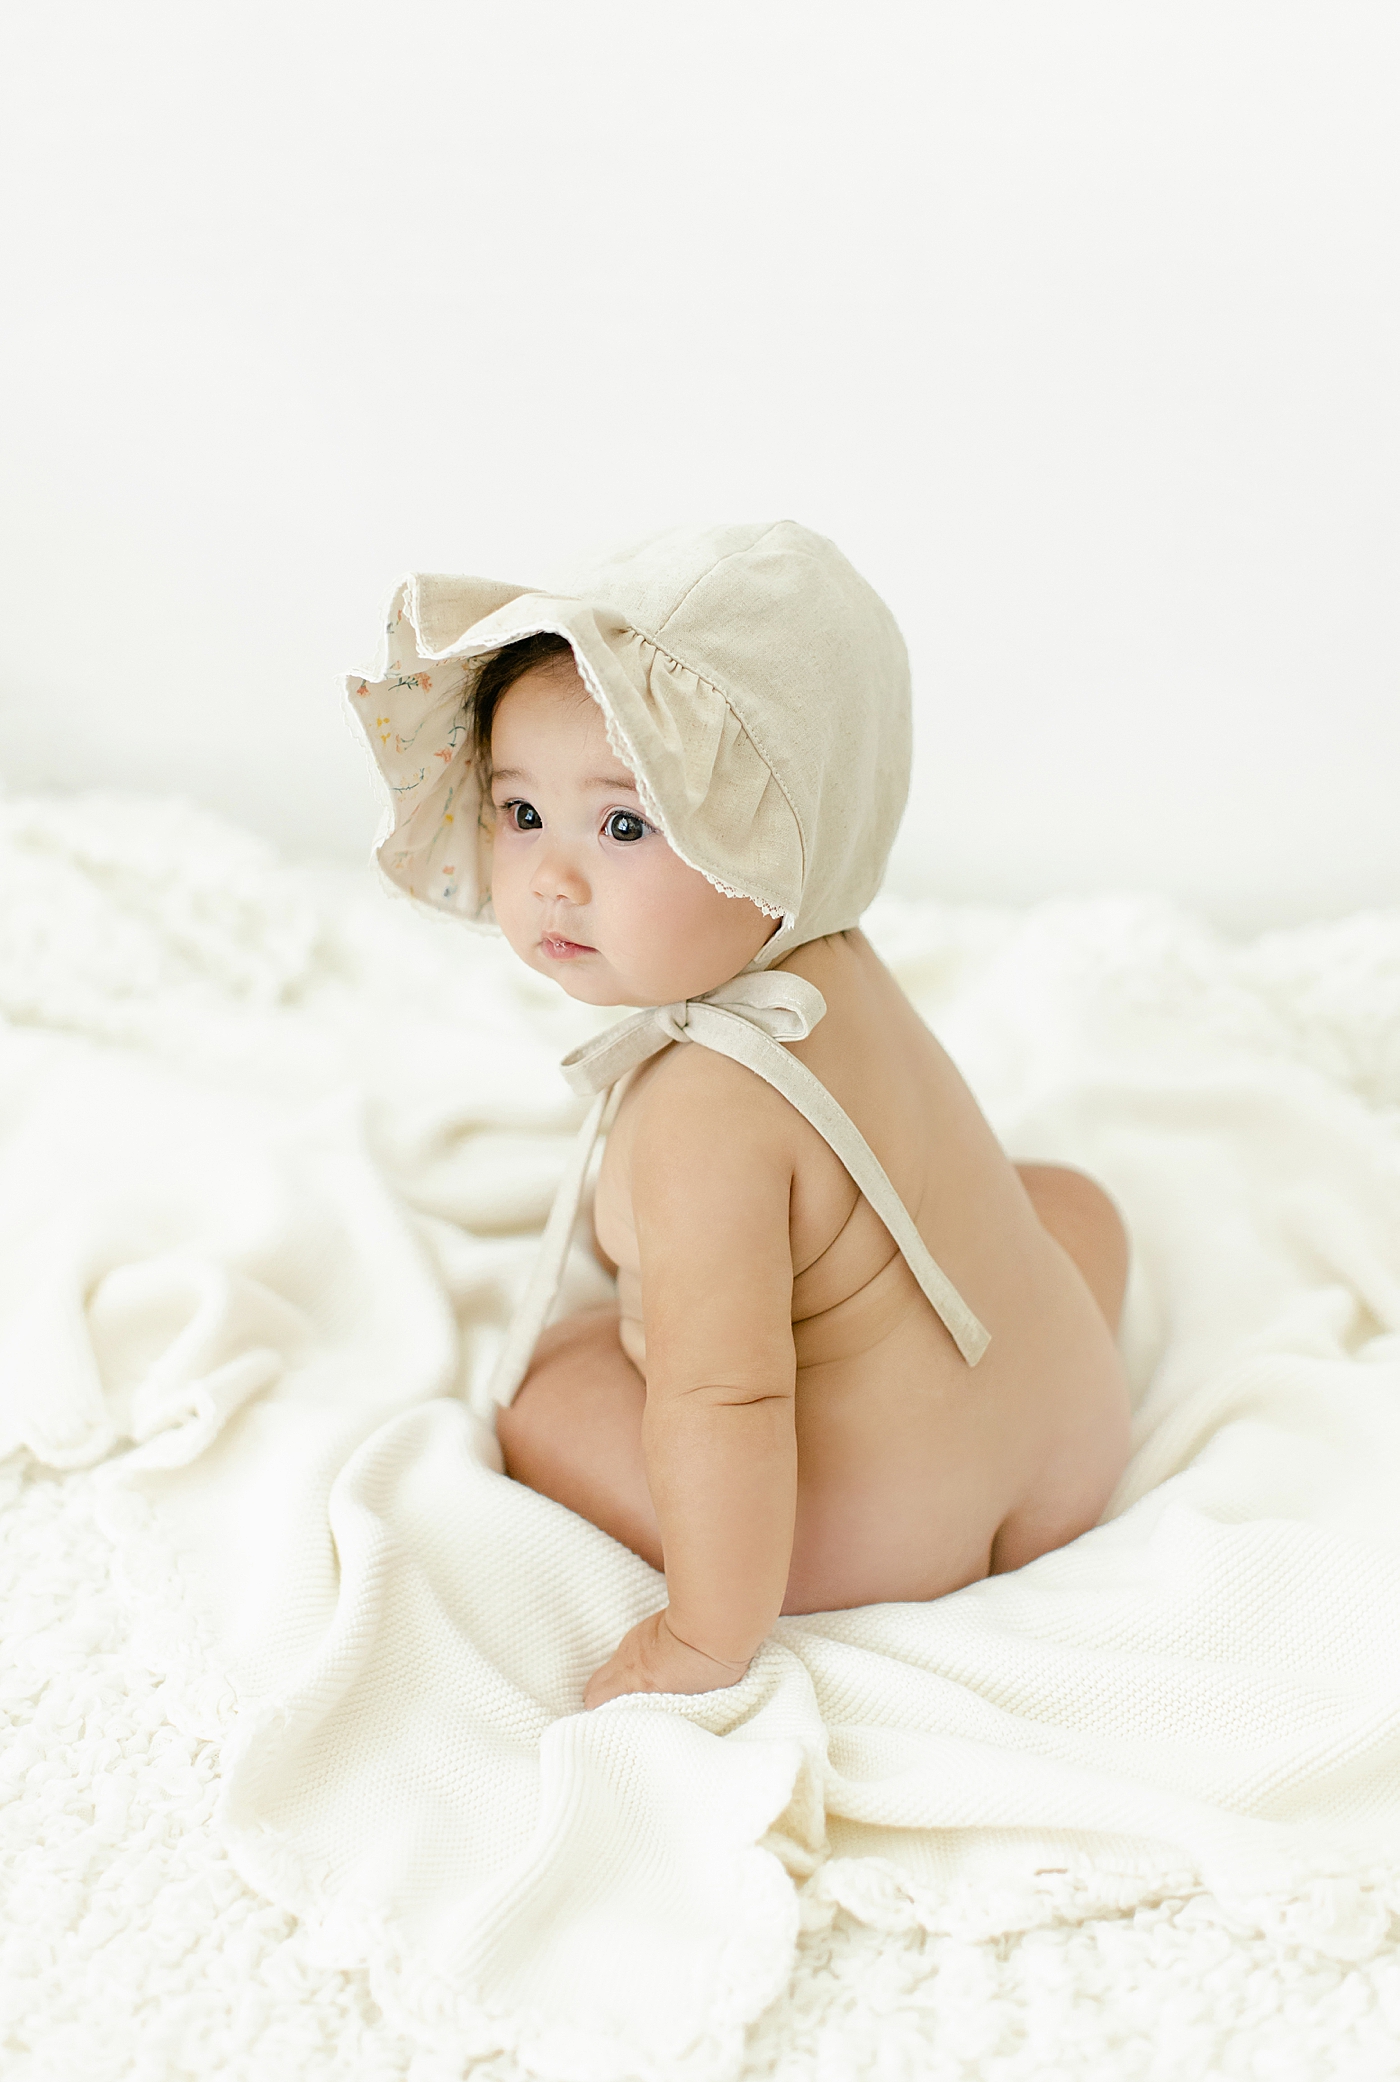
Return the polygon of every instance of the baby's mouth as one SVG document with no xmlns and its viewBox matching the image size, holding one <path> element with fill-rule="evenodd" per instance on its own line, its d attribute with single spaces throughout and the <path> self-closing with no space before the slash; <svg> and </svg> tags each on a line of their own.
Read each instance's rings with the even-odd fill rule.
<svg viewBox="0 0 1400 2082">
<path fill-rule="evenodd" d="M 560 960 L 569 960 L 578 956 L 596 952 L 595 948 L 552 934 L 544 934 L 541 938 L 540 945 L 543 953 L 551 959 Z"/>
</svg>

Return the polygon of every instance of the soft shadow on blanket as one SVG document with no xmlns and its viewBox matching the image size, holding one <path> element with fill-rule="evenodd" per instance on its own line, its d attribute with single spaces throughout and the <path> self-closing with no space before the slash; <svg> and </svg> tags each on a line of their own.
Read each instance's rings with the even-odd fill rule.
<svg viewBox="0 0 1400 2082">
<path fill-rule="evenodd" d="M 740 1687 L 699 1698 L 624 1700 L 583 1716 L 580 1686 L 627 1626 L 664 1599 L 661 1578 L 594 1529 L 505 1479 L 478 1400 L 575 1114 L 552 1066 L 581 1019 L 479 942 L 344 879 L 300 875 L 203 829 L 204 880 L 173 812 L 163 858 L 118 805 L 12 805 L 2 861 L 35 929 L 5 945 L 0 1144 L 5 1220 L 2 1445 L 60 1467 L 105 1462 L 106 1506 L 153 1665 L 180 1669 L 224 1750 L 223 1833 L 248 1880 L 320 1927 L 331 1957 L 372 1966 L 378 1999 L 421 2040 L 458 2059 L 506 2045 L 543 2075 L 723 2078 L 738 2065 L 744 2028 L 784 1985 L 800 1916 L 833 1901 L 877 1925 L 987 1934 L 1208 1885 L 1244 1919 L 1362 1958 L 1386 1932 L 1400 1831 L 1400 1549 L 1395 1510 L 1400 1418 L 1400 918 L 1349 921 L 1232 948 L 1160 904 L 1055 904 L 1021 915 L 888 903 L 871 929 L 1017 1154 L 1082 1163 L 1118 1195 L 1136 1243 L 1127 1340 L 1138 1400 L 1135 1458 L 1103 1526 L 1029 1568 L 938 1601 L 783 1621 Z M 599 1298 L 601 1274 L 577 1252 L 568 1302 Z"/>
</svg>

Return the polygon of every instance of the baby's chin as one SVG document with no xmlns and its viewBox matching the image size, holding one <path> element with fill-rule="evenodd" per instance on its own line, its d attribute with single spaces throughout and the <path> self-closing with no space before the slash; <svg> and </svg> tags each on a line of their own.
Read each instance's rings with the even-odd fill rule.
<svg viewBox="0 0 1400 2082">
<path fill-rule="evenodd" d="M 676 1003 L 714 987 L 713 979 L 688 979 L 683 976 L 663 977 L 630 971 L 622 974 L 601 956 L 575 957 L 558 962 L 540 954 L 528 963 L 535 971 L 548 977 L 576 1001 L 603 1007 L 651 1007 Z"/>
</svg>

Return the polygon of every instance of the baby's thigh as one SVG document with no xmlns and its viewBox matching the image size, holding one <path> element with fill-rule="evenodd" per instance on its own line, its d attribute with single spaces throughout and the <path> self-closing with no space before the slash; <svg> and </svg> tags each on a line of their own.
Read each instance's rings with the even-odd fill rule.
<svg viewBox="0 0 1400 2082">
<path fill-rule="evenodd" d="M 1094 1296 L 1112 1332 L 1117 1333 L 1128 1275 L 1129 1247 L 1124 1222 L 1109 1195 L 1094 1179 L 1072 1167 L 1022 1162 L 1015 1167 L 1043 1227 L 1071 1256 Z"/>
<path fill-rule="evenodd" d="M 588 1519 L 657 1568 L 661 1567 L 661 1541 L 646 1476 L 642 1442 L 645 1384 L 619 1343 L 617 1310 L 591 1310 L 551 1327 L 540 1340 L 530 1372 L 512 1404 L 498 1413 L 497 1431 L 509 1476 Z"/>
</svg>

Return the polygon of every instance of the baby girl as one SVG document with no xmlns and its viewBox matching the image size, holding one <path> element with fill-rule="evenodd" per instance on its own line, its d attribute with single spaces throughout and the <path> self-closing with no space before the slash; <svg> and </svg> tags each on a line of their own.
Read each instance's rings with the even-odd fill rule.
<svg viewBox="0 0 1400 2082">
<path fill-rule="evenodd" d="M 567 1061 L 576 1086 L 599 1093 L 536 1282 L 502 1366 L 498 1431 L 508 1474 L 585 1517 L 664 1572 L 667 1604 L 627 1634 L 585 1689 L 587 1707 L 631 1691 L 694 1693 L 736 1683 L 779 1614 L 931 1597 L 1026 1563 L 1096 1524 L 1128 1457 L 1128 1407 L 1116 1336 L 1128 1256 L 1122 1224 L 1102 1189 L 1077 1171 L 1009 1161 L 964 1081 L 857 925 L 879 882 L 908 789 L 909 693 L 904 649 L 889 612 L 829 542 L 791 523 L 681 531 L 640 546 L 558 594 L 465 580 L 417 580 L 395 613 L 385 678 L 349 684 L 397 806 L 378 858 L 398 886 L 474 922 L 497 925 L 520 960 L 587 1004 L 649 1008 Z M 610 1088 L 607 1135 L 592 1208 L 595 1251 L 616 1279 L 617 1303 L 544 1328 L 586 1158 Z"/>
</svg>

